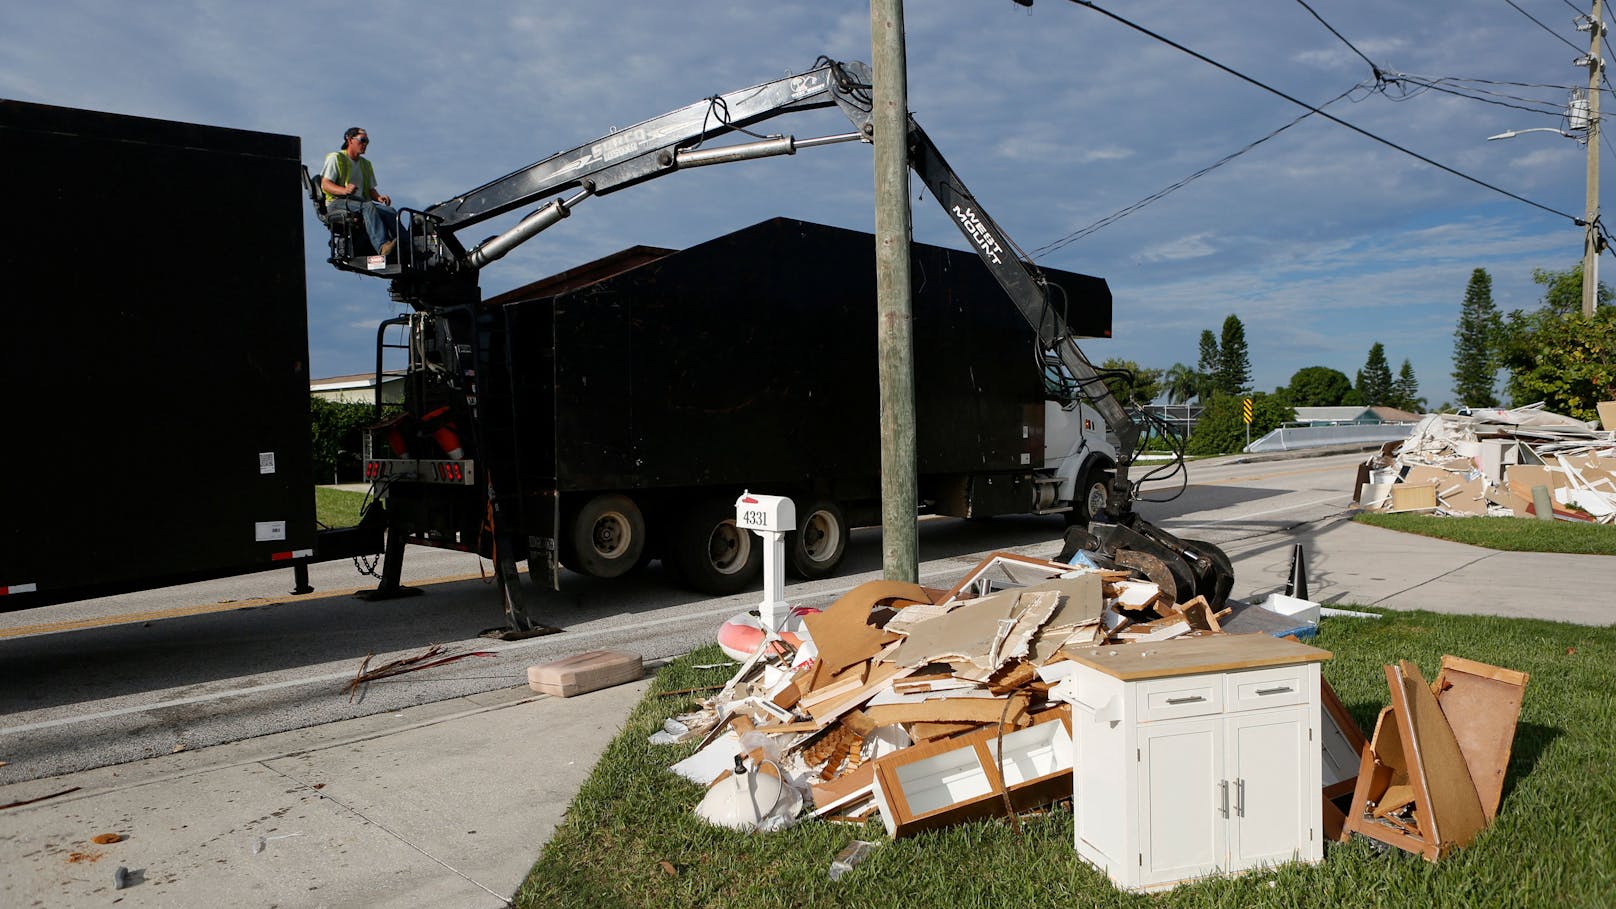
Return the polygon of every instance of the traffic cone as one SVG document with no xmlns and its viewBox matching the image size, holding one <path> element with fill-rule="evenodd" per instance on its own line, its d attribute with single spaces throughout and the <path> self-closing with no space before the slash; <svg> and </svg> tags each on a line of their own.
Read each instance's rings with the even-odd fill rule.
<svg viewBox="0 0 1616 909">
<path fill-rule="evenodd" d="M 1286 588 L 1285 595 L 1304 600 L 1309 600 L 1305 561 L 1302 544 L 1293 544 L 1290 568 L 1290 575 Z"/>
</svg>

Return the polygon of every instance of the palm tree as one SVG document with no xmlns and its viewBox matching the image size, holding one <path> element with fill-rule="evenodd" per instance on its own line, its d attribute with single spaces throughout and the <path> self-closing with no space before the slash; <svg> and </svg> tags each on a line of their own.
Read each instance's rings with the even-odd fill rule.
<svg viewBox="0 0 1616 909">
<path fill-rule="evenodd" d="M 1176 363 L 1167 370 L 1163 378 L 1163 385 L 1169 404 L 1185 404 L 1192 398 L 1199 398 L 1206 383 L 1206 376 L 1182 363 Z"/>
</svg>

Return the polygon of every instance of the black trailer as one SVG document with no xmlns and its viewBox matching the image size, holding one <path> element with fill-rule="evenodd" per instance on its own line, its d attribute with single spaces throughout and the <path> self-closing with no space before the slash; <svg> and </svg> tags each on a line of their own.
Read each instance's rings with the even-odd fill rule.
<svg viewBox="0 0 1616 909">
<path fill-rule="evenodd" d="M 866 233 L 776 218 L 681 251 L 637 247 L 466 308 L 414 315 L 408 407 L 418 415 L 451 408 L 438 422 L 422 421 L 405 448 L 431 471 L 407 459 L 378 458 L 372 473 L 396 476 L 386 496 L 391 520 L 421 542 L 492 550 L 491 524 L 506 530 L 505 545 L 523 547 L 537 578 L 553 572 L 555 562 L 598 576 L 613 576 L 655 557 L 707 593 L 734 592 L 756 577 L 761 549 L 733 526 L 735 498 L 744 490 L 791 496 L 802 527 L 789 546 L 796 572 L 811 576 L 834 570 L 850 527 L 878 522 L 880 483 L 874 238 Z M 1044 357 L 1033 330 L 977 254 L 915 243 L 913 320 L 920 499 L 933 513 L 972 516 L 1038 511 L 1035 472 L 1044 462 L 1044 401 L 1063 391 L 1046 386 Z M 1096 338 L 1110 335 L 1111 297 L 1103 279 L 1047 270 L 1074 333 Z M 475 416 L 459 419 L 448 444 L 433 436 L 453 411 L 444 376 L 457 376 L 476 407 Z M 464 464 L 453 477 L 432 475 L 447 464 L 445 444 L 464 446 Z"/>
<path fill-rule="evenodd" d="M 317 549 L 310 442 L 308 352 L 299 140 L 294 137 L 0 100 L 0 178 L 19 213 L 0 250 L 7 299 L 0 348 L 5 390 L 6 469 L 0 472 L 0 610 L 307 562 Z"/>
</svg>

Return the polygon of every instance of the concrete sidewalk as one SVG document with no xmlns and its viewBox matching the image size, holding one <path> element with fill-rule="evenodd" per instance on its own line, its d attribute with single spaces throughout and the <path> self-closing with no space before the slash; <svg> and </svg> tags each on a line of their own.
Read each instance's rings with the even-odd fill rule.
<svg viewBox="0 0 1616 909">
<path fill-rule="evenodd" d="M 9 906 L 102 907 L 116 900 L 133 907 L 497 907 L 507 905 L 598 758 L 649 686 L 649 679 L 569 699 L 536 696 L 524 686 L 205 749 L 0 788 L 0 805 L 79 788 L 44 801 L 0 811 L 0 904 Z M 97 846 L 91 838 L 104 833 L 121 834 L 121 842 Z M 126 890 L 114 891 L 119 867 L 128 869 Z"/>
<path fill-rule="evenodd" d="M 97 770 L 0 787 L 0 805 L 79 788 L 39 802 L 0 811 L 0 904 L 11 906 L 161 906 L 165 907 L 502 906 L 514 893 L 603 750 L 650 684 L 644 681 L 568 699 L 542 698 L 516 688 Z M 1541 618 L 1596 625 L 1616 622 L 1616 557 L 1498 552 L 1329 519 L 1296 535 L 1265 536 L 1229 547 L 1241 593 L 1251 599 L 1285 586 L 1293 543 L 1303 543 L 1311 598 L 1328 603 Z M 114 873 L 121 866 L 130 870 L 130 887 L 114 892 Z M 122 834 L 122 842 L 96 846 L 90 838 L 102 833 Z"/>
</svg>

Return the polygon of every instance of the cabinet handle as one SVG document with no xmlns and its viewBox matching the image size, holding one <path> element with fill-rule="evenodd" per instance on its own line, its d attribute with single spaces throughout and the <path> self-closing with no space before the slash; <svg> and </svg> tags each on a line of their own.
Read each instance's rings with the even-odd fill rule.
<svg viewBox="0 0 1616 909">
<path fill-rule="evenodd" d="M 1241 817 L 1245 816 L 1244 794 L 1245 784 L 1243 779 L 1236 780 L 1236 795 L 1235 810 L 1237 815 Z"/>
<path fill-rule="evenodd" d="M 1169 705 L 1176 705 L 1190 703 L 1202 702 L 1207 699 L 1203 696 L 1195 696 L 1175 698 L 1167 698 L 1165 702 Z"/>
<path fill-rule="evenodd" d="M 1285 686 L 1267 689 L 1260 689 L 1256 691 L 1257 695 L 1262 696 L 1290 692 L 1293 690 L 1290 686 Z"/>
<path fill-rule="evenodd" d="M 1230 815 L 1229 806 L 1229 783 L 1226 779 L 1220 782 L 1221 796 L 1221 802 L 1220 811 L 1223 817 L 1227 819 Z"/>
</svg>

